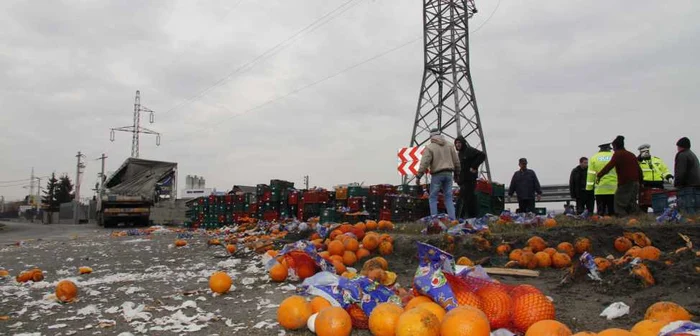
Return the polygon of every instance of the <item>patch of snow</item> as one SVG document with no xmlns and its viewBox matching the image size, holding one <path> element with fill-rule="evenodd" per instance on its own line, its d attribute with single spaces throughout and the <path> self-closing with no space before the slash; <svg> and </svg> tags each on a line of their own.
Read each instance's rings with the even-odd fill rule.
<svg viewBox="0 0 700 336">
<path fill-rule="evenodd" d="M 90 315 L 94 314 L 98 315 L 100 314 L 100 310 L 94 305 L 89 305 L 85 307 L 78 310 L 77 313 L 79 315 Z"/>
</svg>

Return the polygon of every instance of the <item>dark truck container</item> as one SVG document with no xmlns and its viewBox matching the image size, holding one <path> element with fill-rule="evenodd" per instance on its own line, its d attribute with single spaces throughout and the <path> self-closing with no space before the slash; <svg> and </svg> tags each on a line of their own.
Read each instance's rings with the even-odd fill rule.
<svg viewBox="0 0 700 336">
<path fill-rule="evenodd" d="M 149 225 L 152 206 L 162 199 L 174 199 L 176 191 L 174 187 L 177 176 L 177 163 L 164 162 L 134 158 L 128 158 L 117 170 L 106 179 L 97 201 L 97 221 L 100 226 L 109 227 L 118 226 L 119 224 L 141 226 Z"/>
</svg>

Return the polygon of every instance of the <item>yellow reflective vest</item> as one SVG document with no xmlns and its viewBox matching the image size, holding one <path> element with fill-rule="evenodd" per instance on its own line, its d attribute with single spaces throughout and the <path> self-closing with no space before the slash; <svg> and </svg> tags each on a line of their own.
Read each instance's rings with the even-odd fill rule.
<svg viewBox="0 0 700 336">
<path fill-rule="evenodd" d="M 650 159 L 639 161 L 640 167 L 643 173 L 643 180 L 651 182 L 659 182 L 664 180 L 666 176 L 670 174 L 668 168 L 664 162 L 658 157 L 652 156 Z"/>
<path fill-rule="evenodd" d="M 617 188 L 617 175 L 615 169 L 612 170 L 601 178 L 598 184 L 595 183 L 597 174 L 609 163 L 613 155 L 613 151 L 601 151 L 592 156 L 589 161 L 586 190 L 595 190 L 594 195 L 614 195 Z"/>
</svg>

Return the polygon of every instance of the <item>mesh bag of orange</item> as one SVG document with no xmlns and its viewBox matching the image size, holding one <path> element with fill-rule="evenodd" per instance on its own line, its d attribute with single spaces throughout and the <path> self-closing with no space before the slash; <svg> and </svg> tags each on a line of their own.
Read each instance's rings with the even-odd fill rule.
<svg viewBox="0 0 700 336">
<path fill-rule="evenodd" d="M 478 277 L 470 275 L 473 270 L 467 269 L 457 273 L 454 264 L 454 257 L 448 253 L 428 244 L 418 243 L 419 266 L 414 279 L 414 291 L 419 294 L 429 296 L 448 311 L 460 305 L 468 305 L 481 309 L 488 317 L 492 331 L 503 328 L 516 332 L 525 332 L 531 325 L 540 320 L 555 319 L 555 309 L 553 303 L 538 289 L 529 285 L 520 285 L 516 286 L 499 283 L 487 277 Z"/>
<path fill-rule="evenodd" d="M 312 276 L 320 271 L 327 271 L 335 274 L 335 269 L 333 265 L 318 255 L 314 245 L 310 242 L 306 241 L 298 241 L 287 245 L 281 250 L 277 257 L 272 259 L 267 263 L 266 267 L 268 271 L 274 266 L 279 263 L 284 264 L 289 269 L 289 279 L 293 281 L 305 279 Z"/>
</svg>

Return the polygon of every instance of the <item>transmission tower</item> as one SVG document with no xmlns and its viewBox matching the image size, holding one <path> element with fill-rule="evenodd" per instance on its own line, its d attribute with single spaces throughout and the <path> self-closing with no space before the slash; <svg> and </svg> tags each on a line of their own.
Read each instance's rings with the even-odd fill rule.
<svg viewBox="0 0 700 336">
<path fill-rule="evenodd" d="M 473 0 L 424 0 L 424 72 L 410 144 L 409 147 L 422 146 L 430 140 L 430 129 L 439 129 L 448 137 L 453 139 L 460 135 L 464 137 L 469 145 L 486 153 L 486 148 L 470 71 L 468 21 L 477 11 Z M 480 173 L 491 179 L 488 156 Z"/>
<path fill-rule="evenodd" d="M 141 126 L 141 112 L 145 112 L 149 113 L 149 122 L 154 124 L 154 111 L 151 110 L 141 105 L 140 98 L 140 91 L 137 90 L 135 98 L 134 107 L 133 125 L 116 128 L 112 128 L 110 134 L 110 140 L 115 141 L 115 131 L 128 132 L 132 133 L 132 140 L 131 157 L 138 158 L 139 156 L 139 136 L 141 133 L 153 135 L 156 135 L 156 145 L 160 146 L 160 133 Z"/>
</svg>

